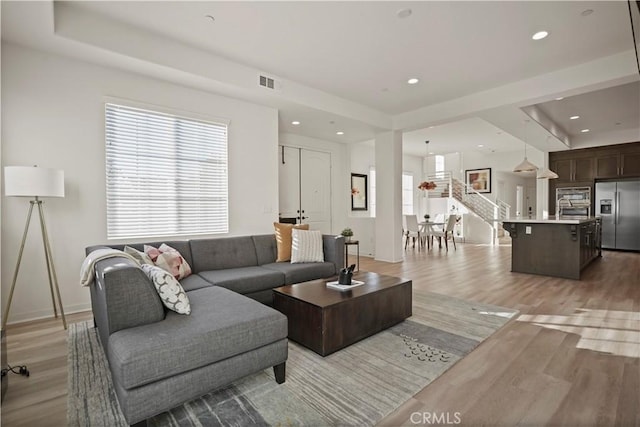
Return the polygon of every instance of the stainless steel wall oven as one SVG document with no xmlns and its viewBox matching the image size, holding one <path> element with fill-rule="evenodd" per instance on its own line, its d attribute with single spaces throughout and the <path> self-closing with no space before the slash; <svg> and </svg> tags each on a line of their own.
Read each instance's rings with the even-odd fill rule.
<svg viewBox="0 0 640 427">
<path fill-rule="evenodd" d="M 591 216 L 591 187 L 565 187 L 565 188 L 556 188 L 556 215 L 560 218 L 587 218 Z"/>
</svg>

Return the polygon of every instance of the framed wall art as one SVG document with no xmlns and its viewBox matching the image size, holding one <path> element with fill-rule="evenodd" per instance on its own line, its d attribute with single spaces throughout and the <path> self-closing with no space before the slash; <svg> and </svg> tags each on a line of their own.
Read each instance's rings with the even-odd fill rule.
<svg viewBox="0 0 640 427">
<path fill-rule="evenodd" d="M 368 176 L 364 174 L 359 174 L 351 173 L 351 211 L 364 211 L 368 210 L 368 199 L 367 195 L 368 181 Z"/>
<path fill-rule="evenodd" d="M 467 192 L 470 192 L 469 187 L 479 193 L 491 193 L 491 168 L 485 168 L 483 169 L 479 169 L 465 170 L 467 188 Z"/>
</svg>

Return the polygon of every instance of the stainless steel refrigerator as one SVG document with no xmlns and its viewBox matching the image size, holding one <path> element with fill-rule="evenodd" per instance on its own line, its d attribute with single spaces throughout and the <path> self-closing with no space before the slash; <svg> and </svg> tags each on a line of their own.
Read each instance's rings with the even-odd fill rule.
<svg viewBox="0 0 640 427">
<path fill-rule="evenodd" d="M 596 197 L 595 214 L 602 217 L 602 248 L 640 251 L 640 180 L 626 180 L 613 182 L 597 182 L 595 191 Z"/>
</svg>

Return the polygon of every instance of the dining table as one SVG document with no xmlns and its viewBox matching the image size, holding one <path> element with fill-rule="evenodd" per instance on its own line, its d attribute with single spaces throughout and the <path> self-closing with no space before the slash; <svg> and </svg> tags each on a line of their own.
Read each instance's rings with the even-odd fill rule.
<svg viewBox="0 0 640 427">
<path fill-rule="evenodd" d="M 443 222 L 423 221 L 418 223 L 420 229 L 420 233 L 426 240 L 428 250 L 431 245 L 431 240 L 430 238 L 435 230 L 432 228 L 435 226 L 443 226 L 446 224 Z"/>
</svg>

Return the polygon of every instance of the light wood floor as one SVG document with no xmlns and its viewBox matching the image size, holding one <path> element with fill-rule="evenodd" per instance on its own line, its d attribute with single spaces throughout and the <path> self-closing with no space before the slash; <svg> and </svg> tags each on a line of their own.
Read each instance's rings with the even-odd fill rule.
<svg viewBox="0 0 640 427">
<path fill-rule="evenodd" d="M 388 264 L 361 257 L 361 269 L 411 278 L 415 289 L 423 289 L 471 300 L 518 309 L 522 314 L 484 342 L 470 354 L 384 420 L 381 425 L 435 425 L 434 420 L 455 422 L 459 417 L 461 425 L 590 426 L 640 426 L 640 253 L 607 252 L 586 270 L 581 281 L 565 280 L 510 272 L 510 246 L 491 247 L 459 244 L 456 251 L 433 250 L 428 252 L 408 249 L 403 263 Z M 2 406 L 2 426 L 66 426 L 66 397 L 67 365 L 66 334 L 59 321 L 47 320 L 9 326 L 7 335 L 9 364 L 27 364 L 31 373 L 29 379 L 11 374 L 9 390 Z M 88 312 L 69 316 L 69 322 L 90 319 Z"/>
</svg>

